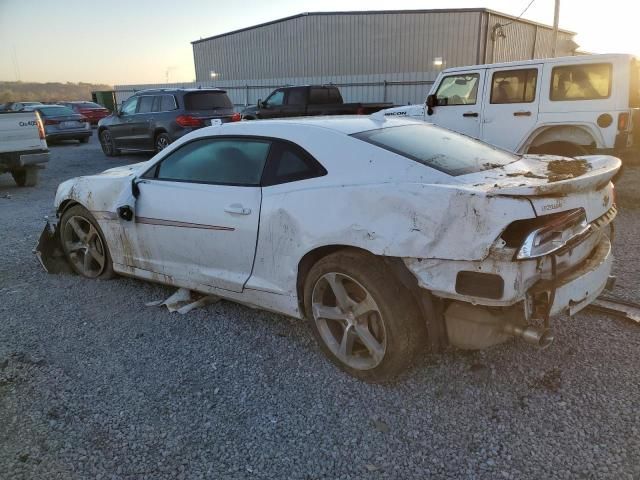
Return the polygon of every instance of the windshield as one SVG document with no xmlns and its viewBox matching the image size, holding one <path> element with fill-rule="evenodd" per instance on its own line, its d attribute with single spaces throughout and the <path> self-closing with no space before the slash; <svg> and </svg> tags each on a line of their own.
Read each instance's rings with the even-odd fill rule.
<svg viewBox="0 0 640 480">
<path fill-rule="evenodd" d="M 232 104 L 225 92 L 210 92 L 204 91 L 202 92 L 193 92 L 185 95 L 185 108 L 188 110 L 204 110 L 227 109 L 233 108 Z"/>
<path fill-rule="evenodd" d="M 637 58 L 631 59 L 630 85 L 630 89 L 629 108 L 640 108 L 640 62 Z"/>
<path fill-rule="evenodd" d="M 417 124 L 392 127 L 362 132 L 351 136 L 403 156 L 435 169 L 453 176 L 468 174 L 499 167 L 513 162 L 519 159 L 517 155 L 498 149 L 465 136 L 428 124 Z"/>
<path fill-rule="evenodd" d="M 53 106 L 49 107 L 41 107 L 38 109 L 42 115 L 46 117 L 59 116 L 75 115 L 74 111 L 68 107 L 62 106 Z"/>
</svg>

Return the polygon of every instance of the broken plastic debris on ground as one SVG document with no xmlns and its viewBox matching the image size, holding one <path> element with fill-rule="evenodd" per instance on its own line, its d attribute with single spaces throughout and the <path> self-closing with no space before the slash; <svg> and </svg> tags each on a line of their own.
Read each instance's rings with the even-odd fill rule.
<svg viewBox="0 0 640 480">
<path fill-rule="evenodd" d="M 166 306 L 169 312 L 177 312 L 181 314 L 185 314 L 194 309 L 218 302 L 220 297 L 213 295 L 204 295 L 185 288 L 179 288 L 169 297 L 165 300 L 159 300 L 148 302 L 145 305 L 149 307 L 156 306 Z"/>
</svg>

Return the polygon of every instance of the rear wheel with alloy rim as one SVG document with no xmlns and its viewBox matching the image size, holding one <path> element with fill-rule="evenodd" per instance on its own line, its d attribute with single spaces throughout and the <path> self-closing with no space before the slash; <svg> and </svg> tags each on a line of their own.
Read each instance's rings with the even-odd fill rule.
<svg viewBox="0 0 640 480">
<path fill-rule="evenodd" d="M 426 337 L 425 327 L 409 292 L 398 282 L 388 281 L 392 277 L 382 262 L 374 256 L 356 251 L 343 250 L 323 258 L 312 267 L 305 283 L 305 310 L 315 335 L 324 353 L 339 367 L 352 375 L 367 381 L 378 382 L 388 381 L 410 366 Z"/>
<path fill-rule="evenodd" d="M 169 135 L 165 133 L 161 133 L 156 136 L 155 143 L 155 149 L 156 153 L 157 153 L 163 150 L 170 145 L 171 141 Z"/>
<path fill-rule="evenodd" d="M 64 212 L 60 224 L 60 233 L 63 250 L 68 261 L 75 272 L 85 277 L 94 279 L 99 278 L 105 279 L 110 278 L 114 275 L 110 254 L 105 239 L 99 226 L 88 210 L 81 206 L 77 205 Z"/>
<path fill-rule="evenodd" d="M 108 129 L 104 129 L 99 135 L 100 144 L 104 154 L 107 156 L 117 156 L 120 152 L 116 147 L 111 133 Z"/>
</svg>

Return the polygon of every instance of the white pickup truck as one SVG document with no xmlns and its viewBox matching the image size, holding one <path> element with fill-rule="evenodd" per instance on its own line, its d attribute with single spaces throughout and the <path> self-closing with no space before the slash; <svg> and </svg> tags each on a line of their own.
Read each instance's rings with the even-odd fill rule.
<svg viewBox="0 0 640 480">
<path fill-rule="evenodd" d="M 18 186 L 35 186 L 38 181 L 38 172 L 49 159 L 49 152 L 45 137 L 44 127 L 40 116 L 35 112 L 0 112 L 0 173 L 11 173 Z"/>
<path fill-rule="evenodd" d="M 439 74 L 424 104 L 398 107 L 381 111 L 384 116 L 408 116 L 424 120 L 517 153 L 533 153 L 575 156 L 593 153 L 605 153 L 622 157 L 640 142 L 640 61 L 632 55 L 620 54 L 605 54 L 522 61 L 474 66 L 449 68 Z"/>
</svg>

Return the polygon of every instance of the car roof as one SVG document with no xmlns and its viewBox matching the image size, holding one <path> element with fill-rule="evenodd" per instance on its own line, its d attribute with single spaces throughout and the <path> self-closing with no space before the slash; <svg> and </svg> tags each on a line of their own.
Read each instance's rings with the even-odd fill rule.
<svg viewBox="0 0 640 480">
<path fill-rule="evenodd" d="M 379 112 L 368 116 L 362 115 L 353 115 L 310 117 L 296 117 L 283 119 L 263 120 L 249 121 L 229 123 L 224 124 L 225 128 L 233 129 L 235 125 L 244 129 L 247 125 L 258 127 L 254 130 L 259 130 L 259 125 L 282 126 L 309 126 L 327 129 L 349 135 L 360 132 L 398 126 L 421 124 L 426 125 L 425 121 L 404 117 L 386 117 Z"/>
<path fill-rule="evenodd" d="M 618 59 L 631 59 L 635 57 L 630 54 L 595 54 L 591 55 L 580 55 L 541 59 L 523 60 L 498 63 L 453 67 L 443 70 L 443 74 L 451 72 L 460 72 L 470 70 L 490 68 L 497 68 L 523 66 L 541 64 L 576 63 L 599 62 L 611 61 Z"/>
<path fill-rule="evenodd" d="M 187 93 L 192 92 L 217 92 L 226 93 L 226 90 L 218 88 L 157 88 L 153 89 L 147 89 L 136 91 L 133 95 L 146 94 L 166 93 L 179 92 L 183 92 Z"/>
</svg>

